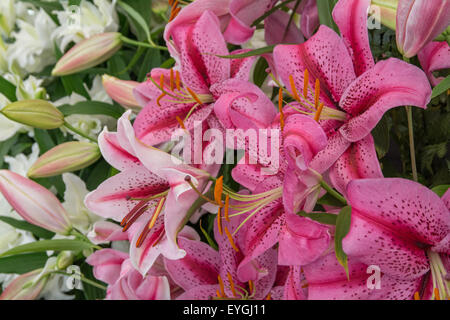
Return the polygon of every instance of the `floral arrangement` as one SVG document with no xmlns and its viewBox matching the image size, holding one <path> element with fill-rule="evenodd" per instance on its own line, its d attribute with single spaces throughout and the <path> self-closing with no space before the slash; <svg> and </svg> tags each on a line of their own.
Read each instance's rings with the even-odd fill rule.
<svg viewBox="0 0 450 320">
<path fill-rule="evenodd" d="M 450 300 L 450 170 L 449 153 L 450 103 L 450 1 L 442 0 L 244 0 L 1 0 L 0 5 L 0 299 L 210 300 L 215 299 L 288 300 L 344 299 L 385 300 Z"/>
</svg>

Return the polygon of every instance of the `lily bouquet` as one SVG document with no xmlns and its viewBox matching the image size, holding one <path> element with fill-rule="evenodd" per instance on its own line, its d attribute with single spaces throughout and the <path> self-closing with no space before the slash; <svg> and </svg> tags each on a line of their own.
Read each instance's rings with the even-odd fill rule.
<svg viewBox="0 0 450 320">
<path fill-rule="evenodd" d="M 396 300 L 450 300 L 450 186 L 449 137 L 450 1 L 442 0 L 194 0 L 112 0 L 40 1 L 2 0 L 0 6 L 0 194 L 0 299 L 208 300 L 212 299 L 297 300 L 333 299 Z"/>
</svg>

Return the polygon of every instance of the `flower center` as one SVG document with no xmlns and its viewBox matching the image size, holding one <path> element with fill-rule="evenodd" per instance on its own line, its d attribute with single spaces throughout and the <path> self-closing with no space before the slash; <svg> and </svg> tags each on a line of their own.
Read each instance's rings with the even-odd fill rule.
<svg viewBox="0 0 450 320">
<path fill-rule="evenodd" d="M 170 76 L 168 80 L 164 78 L 164 74 L 161 74 L 158 84 L 151 76 L 147 78 L 162 92 L 156 101 L 157 105 L 161 107 L 161 100 L 166 97 L 165 101 L 168 102 L 178 104 L 186 104 L 193 105 L 192 107 L 184 119 L 181 119 L 181 121 L 186 121 L 192 114 L 197 107 L 214 102 L 213 94 L 197 93 L 192 90 L 192 89 L 182 83 L 179 71 L 175 71 L 172 69 L 170 69 Z M 177 121 L 180 122 L 179 118 Z"/>
<path fill-rule="evenodd" d="M 309 72 L 305 68 L 303 84 L 303 91 L 300 95 L 295 85 L 295 81 L 292 75 L 289 76 L 289 82 L 290 90 L 285 88 L 279 83 L 277 83 L 280 88 L 279 95 L 279 109 L 282 110 L 282 105 L 284 101 L 282 96 L 282 92 L 285 91 L 292 99 L 300 104 L 303 108 L 303 110 L 291 105 L 288 105 L 296 111 L 302 114 L 313 116 L 316 121 L 323 120 L 333 120 L 346 121 L 346 113 L 324 105 L 324 103 L 320 101 L 320 80 L 316 79 L 314 91 L 309 84 Z M 283 128 L 284 119 L 283 112 L 280 112 L 280 116 Z M 275 78 L 275 82 L 277 82 Z"/>
<path fill-rule="evenodd" d="M 232 275 L 228 271 L 227 275 L 228 283 L 228 288 L 231 291 L 232 295 L 231 297 L 227 296 L 225 292 L 225 284 L 220 275 L 218 275 L 219 289 L 216 290 L 217 297 L 213 300 L 248 300 L 254 298 L 255 295 L 254 284 L 252 280 L 248 281 L 247 288 L 248 286 L 248 290 L 236 284 L 232 279 Z"/>
<path fill-rule="evenodd" d="M 123 219 L 120 224 L 123 228 L 122 231 L 124 232 L 128 230 L 140 216 L 147 212 L 151 209 L 153 209 L 153 212 L 151 216 L 148 220 L 141 232 L 136 244 L 136 247 L 139 248 L 142 244 L 151 230 L 155 225 L 157 219 L 159 215 L 163 210 L 167 194 L 168 194 L 169 190 L 167 190 L 158 194 L 150 196 L 146 198 L 132 198 L 128 196 L 127 200 L 139 201 L 127 215 Z M 153 246 L 157 244 L 162 237 L 165 232 L 159 232 L 162 230 L 158 230 L 158 236 L 153 244 Z"/>
</svg>

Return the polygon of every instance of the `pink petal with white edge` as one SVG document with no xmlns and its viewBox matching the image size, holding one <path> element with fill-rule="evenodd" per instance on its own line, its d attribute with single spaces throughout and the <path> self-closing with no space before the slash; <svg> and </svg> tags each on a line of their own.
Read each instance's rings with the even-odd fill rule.
<svg viewBox="0 0 450 320">
<path fill-rule="evenodd" d="M 86 262 L 92 266 L 93 266 L 94 277 L 108 284 L 114 284 L 118 280 L 120 276 L 122 263 L 128 258 L 128 254 L 126 253 L 111 249 L 103 249 L 97 251 L 92 254 L 87 258 Z"/>
<path fill-rule="evenodd" d="M 374 66 L 374 61 L 370 47 L 369 42 L 367 26 L 367 19 L 368 11 L 372 0 L 348 0 L 346 1 L 339 1 L 336 5 L 333 11 L 333 18 L 338 26 L 345 43 L 352 58 L 356 75 L 359 76 Z"/>
<path fill-rule="evenodd" d="M 346 185 L 352 180 L 368 178 L 382 178 L 383 174 L 378 160 L 372 135 L 370 134 L 363 139 L 357 142 L 351 144 L 349 148 L 345 152 L 330 169 L 329 176 L 333 185 L 341 194 L 346 195 Z"/>
<path fill-rule="evenodd" d="M 348 140 L 343 137 L 339 130 L 334 133 L 328 137 L 328 142 L 327 146 L 316 155 L 312 160 L 310 164 L 310 167 L 319 173 L 322 173 L 329 169 L 348 148 L 352 144 Z"/>
<path fill-rule="evenodd" d="M 278 263 L 281 265 L 306 265 L 316 260 L 329 248 L 331 237 L 329 230 L 329 228 L 307 218 L 300 217 L 292 214 L 285 214 L 285 223 L 280 233 L 278 257 Z"/>
<path fill-rule="evenodd" d="M 430 100 L 432 91 L 428 80 L 423 71 L 416 67 L 403 61 L 393 58 L 379 62 L 371 69 L 363 74 L 350 85 L 344 93 L 340 102 L 340 107 L 350 114 L 352 118 L 340 128 L 341 134 L 348 140 L 352 142 L 358 141 L 368 135 L 380 120 L 385 113 L 392 108 L 400 106 L 416 106 L 425 109 Z"/>
<path fill-rule="evenodd" d="M 117 224 L 112 222 L 101 220 L 103 221 L 98 221 L 94 224 L 92 229 L 87 236 L 95 244 L 99 244 L 108 243 L 112 241 L 128 240 L 128 236 L 127 233 L 123 232 L 121 227 Z"/>
<path fill-rule="evenodd" d="M 65 210 L 60 202 L 53 193 L 37 183 L 18 174 L 7 170 L 0 170 L 0 191 L 8 202 L 21 217 L 30 223 L 61 234 L 66 234 L 71 228 L 71 223 Z"/>
<path fill-rule="evenodd" d="M 277 72 L 282 81 L 291 93 L 292 90 L 288 76 L 292 75 L 299 94 L 304 85 L 304 72 L 306 68 L 309 72 L 310 86 L 314 90 L 315 79 L 320 79 L 321 91 L 320 99 L 327 107 L 333 107 L 340 99 L 348 85 L 356 78 L 351 59 L 343 40 L 332 30 L 326 26 L 322 25 L 314 36 L 305 43 L 298 45 L 280 45 L 276 46 L 273 53 Z M 314 97 L 310 94 L 310 101 L 314 101 Z"/>
<path fill-rule="evenodd" d="M 387 274 L 404 279 L 416 279 L 429 271 L 429 262 L 423 247 L 439 244 L 450 233 L 450 215 L 442 200 L 432 191 L 413 181 L 396 178 L 386 178 L 384 179 L 372 179 L 352 180 L 347 187 L 347 196 L 349 204 L 352 208 L 352 214 L 350 231 L 343 241 L 343 248 L 348 256 L 356 257 L 360 261 L 369 265 L 373 264 L 377 265 Z"/>
<path fill-rule="evenodd" d="M 427 45 L 418 53 L 418 57 L 421 65 L 423 69 L 426 73 L 430 81 L 433 86 L 436 86 L 445 78 L 443 77 L 436 78 L 433 74 L 433 72 L 441 70 L 450 68 L 450 47 L 447 42 L 443 41 L 444 42 L 432 42 Z"/>
<path fill-rule="evenodd" d="M 117 133 L 112 132 L 108 132 L 106 127 L 101 133 L 98 138 L 98 142 L 100 150 L 104 159 L 112 166 L 118 170 L 123 171 L 130 168 L 137 167 L 141 165 L 138 159 L 123 148 L 121 146 L 117 137 Z"/>
<path fill-rule="evenodd" d="M 85 204 L 88 209 L 100 216 L 113 219 L 120 222 L 125 216 L 129 212 L 140 202 L 129 198 L 143 198 L 158 194 L 169 189 L 168 183 L 143 167 L 140 167 L 121 172 L 105 181 L 95 190 L 87 195 L 85 199 Z"/>
<path fill-rule="evenodd" d="M 184 26 L 174 29 L 173 37 L 176 45 L 180 51 L 180 70 L 182 80 L 185 86 L 190 87 L 195 93 L 208 93 L 208 88 L 213 84 L 222 82 L 230 77 L 230 60 L 218 57 L 218 55 L 228 55 L 229 53 L 224 39 L 220 29 L 219 21 L 212 11 L 204 11 L 194 26 Z"/>
<path fill-rule="evenodd" d="M 405 0 L 399 0 L 397 9 L 396 31 L 397 46 L 399 50 L 405 57 L 410 58 L 414 56 L 427 44 L 432 41 L 444 31 L 448 27 L 450 19 L 450 2 L 446 0 L 427 1 Z"/>
<path fill-rule="evenodd" d="M 186 255 L 184 258 L 177 260 L 173 260 L 165 259 L 165 264 L 166 268 L 174 282 L 186 291 L 202 285 L 213 285 L 218 283 L 218 276 L 221 263 L 219 253 L 204 243 L 199 241 L 195 241 L 179 238 L 179 246 L 186 251 Z"/>
</svg>

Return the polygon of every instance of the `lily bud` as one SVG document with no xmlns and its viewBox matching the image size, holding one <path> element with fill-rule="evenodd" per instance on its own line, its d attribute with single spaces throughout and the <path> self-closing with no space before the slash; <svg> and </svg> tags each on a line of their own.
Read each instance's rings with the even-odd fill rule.
<svg viewBox="0 0 450 320">
<path fill-rule="evenodd" d="M 117 52 L 122 46 L 121 34 L 116 32 L 112 32 L 95 35 L 82 41 L 69 50 L 57 63 L 51 74 L 57 76 L 61 76 L 73 74 L 78 72 L 95 66 L 107 60 Z"/>
<path fill-rule="evenodd" d="M 48 277 L 42 277 L 37 281 L 34 280 L 39 276 L 43 269 L 38 269 L 21 275 L 11 282 L 2 293 L 0 296 L 0 300 L 34 300 L 40 293 L 43 289 L 47 282 Z"/>
<path fill-rule="evenodd" d="M 396 29 L 396 17 L 398 2 L 398 0 L 372 0 L 371 7 L 371 12 L 376 12 L 380 15 L 373 15 L 377 20 L 379 19 L 382 24 L 391 29 L 394 30 Z"/>
<path fill-rule="evenodd" d="M 33 165 L 29 170 L 27 174 L 29 178 L 41 178 L 55 176 L 67 172 L 77 171 L 86 167 L 97 161 L 101 156 L 100 150 L 98 145 L 92 143 L 76 141 L 61 144 L 44 153 Z"/>
<path fill-rule="evenodd" d="M 432 41 L 442 33 L 448 26 L 450 19 L 450 1 L 446 0 L 399 0 L 396 19 L 396 32 L 397 46 L 399 50 L 405 57 L 410 58 L 414 56 L 426 45 Z"/>
<path fill-rule="evenodd" d="M 9 203 L 20 216 L 27 221 L 33 224 L 54 232 L 61 234 L 68 234 L 72 227 L 70 221 L 66 212 L 62 205 L 55 195 L 45 188 L 37 183 L 11 171 L 7 170 L 0 170 L 0 191 Z"/>
<path fill-rule="evenodd" d="M 129 81 L 121 80 L 117 78 L 105 74 L 102 78 L 103 86 L 108 95 L 115 101 L 120 104 L 126 108 L 141 108 L 139 104 L 133 95 L 133 91 L 140 83 L 133 81 Z"/>
<path fill-rule="evenodd" d="M 73 264 L 74 258 L 74 253 L 70 251 L 63 251 L 58 254 L 56 262 L 56 267 L 58 270 L 62 270 Z"/>
<path fill-rule="evenodd" d="M 46 130 L 60 128 L 64 123 L 64 115 L 54 106 L 50 102 L 43 100 L 24 100 L 20 101 L 14 102 L 6 106 L 0 111 L 3 115 L 12 120 L 32 127 Z"/>
</svg>

